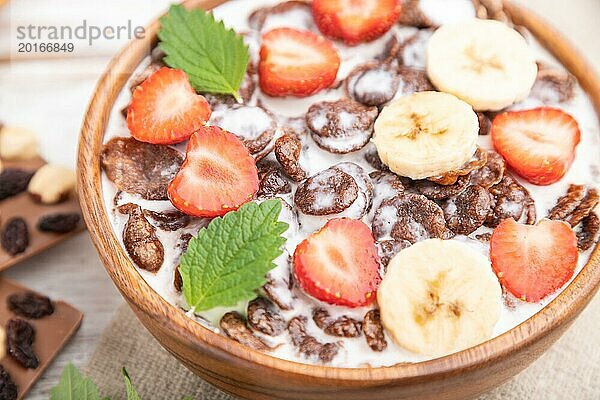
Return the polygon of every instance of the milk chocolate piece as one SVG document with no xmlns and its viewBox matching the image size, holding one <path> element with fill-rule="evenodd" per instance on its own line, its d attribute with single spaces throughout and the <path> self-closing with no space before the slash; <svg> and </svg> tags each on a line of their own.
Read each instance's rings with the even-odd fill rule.
<svg viewBox="0 0 600 400">
<path fill-rule="evenodd" d="M 54 301 L 54 314 L 35 320 L 27 320 L 33 327 L 36 333 L 32 348 L 39 361 L 39 366 L 34 369 L 26 369 L 8 355 L 0 362 L 18 388 L 18 399 L 23 399 L 33 385 L 39 378 L 64 346 L 78 329 L 83 316 L 81 312 L 69 305 L 61 301 Z M 6 279 L 0 279 L 0 325 L 4 327 L 10 319 L 22 318 L 9 310 L 8 299 L 11 295 L 24 293 L 30 290 Z"/>
<path fill-rule="evenodd" d="M 63 234 L 48 232 L 43 232 L 37 229 L 38 222 L 43 216 L 58 213 L 75 213 L 80 214 L 80 210 L 76 196 L 72 196 L 65 201 L 59 204 L 49 205 L 36 203 L 26 191 L 24 191 L 16 195 L 0 201 L 0 223 L 2 226 L 12 218 L 19 217 L 24 219 L 29 229 L 29 244 L 23 253 L 12 255 L 0 248 L 0 271 L 7 269 L 13 265 L 55 245 L 83 229 L 84 225 L 80 223 L 73 231 Z M 44 160 L 39 158 L 28 160 L 24 160 L 4 161 L 4 168 L 17 168 L 29 171 L 35 171 L 45 164 Z"/>
</svg>

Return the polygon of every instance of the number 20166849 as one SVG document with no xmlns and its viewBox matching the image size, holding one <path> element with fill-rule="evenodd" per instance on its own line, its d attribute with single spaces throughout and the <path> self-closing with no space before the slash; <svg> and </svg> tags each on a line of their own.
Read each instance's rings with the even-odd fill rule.
<svg viewBox="0 0 600 400">
<path fill-rule="evenodd" d="M 18 47 L 17 51 L 20 53 L 57 53 L 61 52 L 66 53 L 72 53 L 74 50 L 74 43 L 40 43 L 22 42 L 18 43 Z"/>
</svg>

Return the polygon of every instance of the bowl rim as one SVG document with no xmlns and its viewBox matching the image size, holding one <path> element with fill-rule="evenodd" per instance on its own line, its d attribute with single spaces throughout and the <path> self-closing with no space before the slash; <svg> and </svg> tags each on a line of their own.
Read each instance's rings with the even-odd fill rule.
<svg viewBox="0 0 600 400">
<path fill-rule="evenodd" d="M 221 355 L 285 372 L 316 378 L 337 379 L 347 381 L 364 381 L 366 377 L 373 382 L 395 381 L 467 372 L 484 364 L 500 360 L 519 350 L 524 350 L 559 327 L 568 326 L 589 302 L 600 286 L 600 245 L 596 245 L 589 260 L 579 273 L 559 295 L 535 315 L 505 333 L 478 345 L 443 357 L 417 363 L 403 363 L 388 367 L 343 368 L 301 363 L 282 359 L 249 348 L 209 329 L 186 316 L 184 312 L 169 303 L 150 287 L 134 267 L 115 235 L 104 206 L 100 162 L 100 155 L 107 124 L 116 99 L 132 72 L 148 53 L 148 49 L 155 43 L 159 24 L 157 19 L 146 27 L 146 35 L 130 42 L 113 58 L 97 84 L 85 115 L 80 135 L 77 162 L 78 174 L 78 194 L 83 215 L 92 240 L 109 275 L 128 302 L 140 311 L 148 315 L 163 329 L 193 349 L 206 349 L 219 350 Z M 558 31 L 529 10 L 505 0 L 504 7 L 515 23 L 527 27 L 543 46 L 555 56 L 578 80 L 594 104 L 596 113 L 600 115 L 600 81 L 584 58 Z M 199 7 L 210 9 L 228 0 L 187 0 L 182 3 L 187 7 Z"/>
</svg>

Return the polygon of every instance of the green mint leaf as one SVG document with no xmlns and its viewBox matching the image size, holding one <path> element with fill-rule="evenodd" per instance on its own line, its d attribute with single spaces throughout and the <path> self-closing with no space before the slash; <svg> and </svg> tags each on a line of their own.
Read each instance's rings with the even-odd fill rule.
<svg viewBox="0 0 600 400">
<path fill-rule="evenodd" d="M 139 395 L 133 385 L 131 381 L 131 379 L 125 367 L 123 367 L 121 371 L 126 385 L 127 400 L 141 400 L 140 396 Z"/>
<path fill-rule="evenodd" d="M 225 27 L 222 21 L 216 21 L 212 14 L 199 9 L 187 10 L 182 5 L 173 5 L 167 14 L 160 20 L 161 28 L 158 34 L 160 41 L 160 47 L 166 54 L 165 63 L 171 67 L 183 70 L 188 75 L 191 84 L 197 91 L 221 94 L 230 94 L 239 100 L 240 96 L 238 91 L 243 79 L 249 59 L 248 47 L 243 43 L 243 38 L 234 31 Z"/>
<path fill-rule="evenodd" d="M 207 228 L 201 229 L 196 237 L 191 240 L 187 250 L 180 259 L 180 271 L 183 281 L 184 294 L 187 304 L 197 312 L 209 310 L 218 306 L 233 306 L 244 300 L 251 300 L 256 294 L 256 290 L 266 283 L 265 274 L 276 266 L 272 261 L 282 254 L 282 247 L 286 240 L 282 235 L 288 228 L 288 224 L 277 220 L 282 208 L 281 200 L 273 199 L 261 203 L 251 202 L 244 205 L 237 210 L 227 213 L 224 217 L 213 219 Z"/>
<path fill-rule="evenodd" d="M 50 392 L 50 400 L 110 400 L 100 396 L 98 388 L 94 382 L 89 378 L 85 377 L 81 373 L 73 364 L 69 363 L 64 369 L 59 382 L 57 386 L 53 387 Z"/>
</svg>

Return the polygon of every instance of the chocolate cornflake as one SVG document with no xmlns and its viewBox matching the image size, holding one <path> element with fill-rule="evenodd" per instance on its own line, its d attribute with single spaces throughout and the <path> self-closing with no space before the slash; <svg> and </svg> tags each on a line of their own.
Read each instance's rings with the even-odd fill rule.
<svg viewBox="0 0 600 400">
<path fill-rule="evenodd" d="M 176 210 L 164 211 L 154 211 L 145 209 L 143 212 L 144 216 L 151 219 L 156 222 L 157 226 L 161 229 L 165 231 L 176 231 L 183 228 L 187 227 L 191 221 L 191 217 L 181 212 Z"/>
<path fill-rule="evenodd" d="M 151 144 L 138 141 L 132 138 L 115 138 L 104 145 L 101 158 L 101 164 L 108 178 L 116 185 L 118 189 L 128 193 L 138 194 L 148 200 L 168 200 L 167 187 L 179 170 L 184 159 L 178 151 L 167 146 Z"/>
<path fill-rule="evenodd" d="M 286 328 L 286 322 L 285 320 L 270 301 L 261 297 L 259 297 L 248 304 L 247 313 L 247 318 L 249 327 L 264 334 L 271 336 L 277 336 Z"/>
<path fill-rule="evenodd" d="M 252 349 L 264 351 L 271 350 L 272 348 L 262 340 L 253 334 L 253 332 L 247 327 L 242 315 L 236 312 L 227 312 L 222 318 L 219 325 L 225 334 L 232 339 Z"/>
<path fill-rule="evenodd" d="M 477 114 L 479 125 L 479 134 L 480 136 L 484 136 L 489 135 L 491 128 L 491 121 L 489 117 L 484 113 L 480 112 L 475 113 Z"/>
<path fill-rule="evenodd" d="M 470 184 L 470 175 L 458 176 L 456 182 L 453 184 L 447 185 L 443 185 L 426 179 L 422 180 L 418 180 L 414 182 L 415 188 L 423 195 L 432 200 L 442 200 L 457 196 L 465 190 Z"/>
<path fill-rule="evenodd" d="M 248 67 L 238 91 L 243 104 L 246 104 L 250 102 L 256 89 L 255 73 L 255 67 L 253 63 L 249 61 Z M 204 96 L 210 105 L 212 110 L 216 110 L 220 107 L 230 107 L 238 104 L 238 100 L 232 95 L 223 94 L 203 93 Z"/>
<path fill-rule="evenodd" d="M 592 212 L 584 218 L 582 219 L 578 229 L 576 233 L 578 241 L 578 246 L 579 250 L 584 251 L 588 250 L 593 246 L 596 241 L 598 234 L 600 230 L 600 219 L 596 213 Z"/>
<path fill-rule="evenodd" d="M 435 27 L 435 25 L 423 12 L 420 7 L 420 0 L 401 0 L 400 2 L 402 5 L 402 12 L 398 22 L 402 25 L 408 26 L 412 26 L 418 28 L 424 28 Z"/>
<path fill-rule="evenodd" d="M 467 235 L 473 232 L 482 226 L 491 208 L 491 197 L 488 191 L 484 188 L 480 186 L 470 186 L 463 192 L 456 197 L 447 200 L 442 206 L 448 227 L 456 234 Z"/>
<path fill-rule="evenodd" d="M 174 285 L 175 290 L 179 293 L 181 293 L 183 289 L 183 281 L 179 268 L 179 266 L 177 266 L 174 271 L 173 285 Z"/>
<path fill-rule="evenodd" d="M 377 170 L 382 171 L 389 171 L 389 169 L 383 162 L 379 156 L 377 152 L 376 148 L 373 144 L 369 144 L 367 149 L 364 153 L 364 158 L 367 162 L 371 166 Z"/>
<path fill-rule="evenodd" d="M 341 337 L 351 338 L 360 336 L 361 334 L 362 322 L 347 316 L 343 316 L 336 318 L 332 318 L 327 310 L 323 308 L 317 308 L 313 310 L 313 320 L 317 326 L 327 334 L 334 336 Z"/>
<path fill-rule="evenodd" d="M 488 150 L 487 153 L 487 161 L 482 167 L 474 171 L 470 175 L 470 183 L 473 185 L 478 185 L 488 189 L 494 185 L 498 184 L 503 178 L 505 170 L 505 161 L 501 155 L 494 151 Z"/>
<path fill-rule="evenodd" d="M 187 251 L 188 246 L 190 241 L 194 236 L 189 233 L 182 233 L 178 239 L 176 246 L 180 251 L 181 255 L 182 254 Z M 183 280 L 180 271 L 180 266 L 178 265 L 175 267 L 173 281 L 174 287 L 177 292 L 181 293 L 183 289 Z"/>
<path fill-rule="evenodd" d="M 0 200 L 3 200 L 21 193 L 26 190 L 32 177 L 33 177 L 34 172 L 16 168 L 6 168 L 0 172 Z"/>
<path fill-rule="evenodd" d="M 542 63 L 538 63 L 538 71 L 537 78 L 530 92 L 530 96 L 538 99 L 545 104 L 551 104 L 564 103 L 572 100 L 575 96 L 575 90 L 577 82 L 576 78 L 566 71 L 550 67 Z"/>
<path fill-rule="evenodd" d="M 54 307 L 52 302 L 48 297 L 32 292 L 24 292 L 22 293 L 15 293 L 9 296 L 7 300 L 7 303 L 9 310 L 18 316 L 31 319 L 38 319 L 54 314 Z"/>
<path fill-rule="evenodd" d="M 280 3 L 270 7 L 259 8 L 251 13 L 248 18 L 248 23 L 251 28 L 260 31 L 269 16 L 281 14 L 293 11 L 304 11 L 312 22 L 312 13 L 310 3 L 299 0 L 292 0 Z M 309 30 L 312 24 L 307 22 L 305 28 Z"/>
<path fill-rule="evenodd" d="M 475 235 L 475 238 L 481 242 L 485 243 L 489 243 L 491 239 L 491 233 L 487 232 L 489 233 L 484 233 Z"/>
<path fill-rule="evenodd" d="M 277 123 L 274 115 L 264 107 L 258 106 L 252 106 L 241 104 L 236 104 L 223 110 L 219 113 L 215 112 L 211 118 L 211 123 L 219 126 L 223 129 L 236 135 L 244 144 L 250 153 L 257 159 L 261 159 L 266 155 L 265 151 L 269 152 L 272 147 L 275 134 L 277 127 Z"/>
<path fill-rule="evenodd" d="M 296 182 L 300 182 L 306 178 L 307 173 L 300 165 L 299 160 L 302 147 L 301 142 L 295 134 L 288 132 L 275 141 L 274 150 L 275 156 L 278 162 L 280 163 L 283 170 L 290 178 Z"/>
<path fill-rule="evenodd" d="M 518 302 L 518 299 L 514 297 L 515 296 L 510 293 L 509 293 L 505 290 L 503 290 L 502 297 L 503 302 L 507 309 L 511 310 L 512 311 L 516 310 Z"/>
<path fill-rule="evenodd" d="M 306 123 L 311 131 L 312 137 L 319 147 L 333 153 L 349 153 L 360 149 L 368 143 L 373 133 L 375 119 L 379 116 L 377 107 L 369 107 L 349 99 L 343 99 L 335 101 L 323 101 L 311 105 L 306 114 Z"/>
<path fill-rule="evenodd" d="M 481 168 L 487 163 L 488 153 L 487 151 L 480 148 L 477 148 L 472 158 L 459 168 L 455 170 L 449 171 L 439 176 L 427 178 L 428 180 L 432 181 L 441 185 L 451 185 L 455 184 L 460 176 L 465 176 L 470 174 L 471 172 Z"/>
<path fill-rule="evenodd" d="M 129 216 L 123 232 L 123 241 L 126 249 L 133 262 L 140 268 L 155 273 L 160 269 L 164 261 L 164 247 L 156 235 L 156 229 L 145 217 L 140 206 L 130 203 L 118 207 L 119 212 Z"/>
<path fill-rule="evenodd" d="M 577 225 L 592 212 L 598 203 L 600 198 L 597 188 L 581 185 L 577 185 L 571 184 L 568 189 L 565 195 L 558 199 L 557 204 L 549 211 L 548 216 L 549 219 L 565 221 L 573 227 Z"/>
<path fill-rule="evenodd" d="M 1 364 L 0 366 L 0 399 L 5 400 L 16 400 L 18 396 L 18 389 L 15 383 L 9 373 L 5 369 Z"/>
<path fill-rule="evenodd" d="M 376 352 L 381 352 L 387 348 L 387 342 L 385 338 L 384 333 L 383 327 L 381 323 L 380 316 L 380 311 L 377 309 L 368 311 L 365 316 L 363 321 L 362 330 L 365 336 L 367 343 L 372 350 Z"/>
<path fill-rule="evenodd" d="M 359 188 L 357 183 L 351 175 L 334 166 L 319 173 L 307 179 L 298 186 L 294 197 L 294 201 L 299 210 L 305 214 L 312 215 L 327 215 L 340 213 L 349 207 L 357 198 L 359 194 Z"/>
<path fill-rule="evenodd" d="M 277 305 L 280 309 L 288 311 L 293 309 L 292 303 L 293 295 L 291 291 L 293 283 L 292 279 L 275 279 L 272 274 L 268 273 L 266 277 L 268 282 L 262 288 L 265 296 L 272 302 Z M 281 296 L 281 291 L 285 292 L 286 296 Z"/>
<path fill-rule="evenodd" d="M 276 162 L 271 160 L 263 159 L 257 164 L 259 179 L 259 189 L 256 196 L 266 198 L 273 197 L 279 194 L 286 194 L 291 192 L 291 186 L 289 181 L 284 175 L 280 165 Z"/>
<path fill-rule="evenodd" d="M 392 258 L 402 250 L 412 245 L 412 243 L 406 240 L 385 240 L 378 242 L 378 245 L 381 265 L 386 268 Z"/>
<path fill-rule="evenodd" d="M 419 92 L 436 90 L 430 81 L 425 70 L 406 66 L 399 66 L 397 69 L 398 76 L 400 82 L 398 92 L 404 95 Z"/>
<path fill-rule="evenodd" d="M 158 60 L 151 63 L 142 71 L 138 73 L 133 76 L 129 86 L 130 91 L 132 94 L 139 85 L 140 85 L 148 78 L 163 67 L 166 66 L 162 60 Z"/>
<path fill-rule="evenodd" d="M 36 369 L 39 365 L 39 360 L 32 347 L 35 339 L 35 330 L 31 324 L 24 320 L 16 318 L 8 320 L 6 327 L 6 339 L 7 351 L 10 356 L 22 366 L 27 369 Z"/>
<path fill-rule="evenodd" d="M 306 325 L 308 321 L 307 317 L 303 316 L 299 316 L 290 320 L 287 328 L 294 346 L 307 358 L 318 357 L 322 362 L 326 363 L 331 362 L 338 352 L 340 347 L 339 343 L 322 343 L 306 332 Z"/>
<path fill-rule="evenodd" d="M 348 96 L 358 102 L 368 106 L 381 106 L 393 99 L 399 87 L 399 77 L 394 67 L 388 64 L 375 61 L 371 61 L 356 67 L 352 70 L 344 82 L 345 91 Z M 377 84 L 372 83 L 377 82 Z"/>
<path fill-rule="evenodd" d="M 512 218 L 518 222 L 525 214 L 525 223 L 530 224 L 534 224 L 536 220 L 535 204 L 533 199 L 525 187 L 524 187 L 515 179 L 509 175 L 505 174 L 500 182 L 489 189 L 490 194 L 492 195 L 491 210 L 486 219 L 484 224 L 489 227 L 494 228 L 505 219 Z"/>
<path fill-rule="evenodd" d="M 29 244 L 29 232 L 26 221 L 23 218 L 15 217 L 8 220 L 0 233 L 0 245 L 7 253 L 13 256 L 25 252 Z"/>
<path fill-rule="evenodd" d="M 413 243 L 430 238 L 448 238 L 448 230 L 445 222 L 443 210 L 434 202 L 421 195 L 409 193 L 405 193 L 383 201 L 375 213 L 372 225 L 374 237 L 378 240 L 384 239 L 390 235 L 392 239 L 399 240 L 405 240 Z"/>
</svg>

